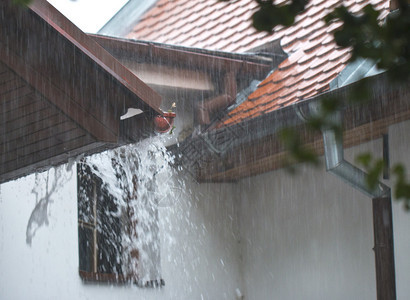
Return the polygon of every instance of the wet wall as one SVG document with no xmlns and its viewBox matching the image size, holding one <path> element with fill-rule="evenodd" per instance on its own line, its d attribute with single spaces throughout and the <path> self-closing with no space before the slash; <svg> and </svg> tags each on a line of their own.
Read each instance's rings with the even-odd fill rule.
<svg viewBox="0 0 410 300">
<path fill-rule="evenodd" d="M 0 293 L 0 299 L 176 299 L 235 299 L 236 290 L 240 288 L 241 283 L 238 242 L 239 238 L 232 188 L 229 184 L 216 184 L 199 185 L 188 178 L 182 191 L 179 184 L 175 183 L 175 198 L 162 200 L 159 207 L 162 277 L 165 281 L 165 286 L 159 289 L 143 288 L 132 285 L 112 285 L 93 283 L 83 283 L 78 274 L 78 252 L 76 175 L 75 168 L 63 173 L 65 178 L 55 193 L 51 195 L 47 210 L 48 222 L 37 229 L 31 241 L 31 247 L 26 242 L 26 233 L 27 225 L 36 202 L 36 196 L 31 192 L 35 190 L 42 198 L 46 193 L 46 178 L 38 179 L 33 175 L 1 185 L 0 208 Z M 49 181 L 50 186 L 53 181 L 51 171 Z"/>
<path fill-rule="evenodd" d="M 176 195 L 171 199 L 165 199 L 159 207 L 161 246 L 161 266 L 165 286 L 161 289 L 150 289 L 127 285 L 83 284 L 78 274 L 77 205 L 75 169 L 67 168 L 55 194 L 51 195 L 47 211 L 47 222 L 37 229 L 29 247 L 26 241 L 27 225 L 36 202 L 47 193 L 45 178 L 37 179 L 32 175 L 0 186 L 0 285 L 1 299 L 105 299 L 239 299 L 238 294 L 250 299 L 376 299 L 375 265 L 373 247 L 372 201 L 333 175 L 325 172 L 324 165 L 317 169 L 302 164 L 297 174 L 292 176 L 284 170 L 278 170 L 227 184 L 198 184 L 183 172 L 171 179 Z M 400 203 L 395 202 L 393 208 L 397 290 L 398 299 L 405 299 L 410 292 L 410 263 L 407 256 L 410 251 L 410 214 L 404 211 Z M 389 127 L 390 157 L 392 163 L 403 162 L 410 169 L 408 153 L 410 134 L 410 121 Z M 355 154 L 371 149 L 376 157 L 382 156 L 382 141 L 377 140 L 345 151 L 346 159 L 352 162 Z M 51 175 L 49 185 L 53 182 Z"/>
<path fill-rule="evenodd" d="M 284 170 L 279 170 L 242 180 L 239 184 L 239 224 L 241 236 L 241 250 L 243 261 L 244 294 L 250 299 L 376 299 L 376 283 L 373 233 L 372 200 L 326 171 L 322 159 L 322 166 L 316 169 L 301 164 L 296 175 L 291 176 Z M 410 214 L 404 210 L 402 204 L 393 199 L 393 219 L 396 271 L 397 299 L 405 299 L 409 295 L 410 265 L 408 258 L 410 247 Z M 410 122 L 405 122 L 389 127 L 390 159 L 392 165 L 397 162 L 403 163 L 410 171 L 410 158 L 408 152 L 410 137 Z M 365 151 L 371 151 L 376 158 L 382 158 L 382 140 L 376 140 L 344 151 L 347 160 L 354 163 L 354 156 Z M 386 185 L 392 185 L 391 180 L 385 180 Z"/>
</svg>

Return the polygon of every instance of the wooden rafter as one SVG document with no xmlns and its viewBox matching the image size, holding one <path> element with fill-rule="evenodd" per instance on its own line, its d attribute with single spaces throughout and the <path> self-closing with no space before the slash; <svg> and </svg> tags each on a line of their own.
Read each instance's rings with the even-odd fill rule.
<svg viewBox="0 0 410 300">
<path fill-rule="evenodd" d="M 14 5 L 9 0 L 0 3 L 2 13 L 0 17 L 0 115 L 4 116 L 0 120 L 0 182 L 12 179 L 34 171 L 65 162 L 69 159 L 85 153 L 93 153 L 117 146 L 141 138 L 145 127 L 154 115 L 161 112 L 159 108 L 161 97 L 145 84 L 94 41 L 76 27 L 46 1 L 42 0 L 34 0 L 28 9 Z M 121 122 L 119 117 L 132 107 L 144 110 L 144 116 L 139 118 L 138 122 Z M 126 125 L 142 127 L 127 128 Z"/>
</svg>

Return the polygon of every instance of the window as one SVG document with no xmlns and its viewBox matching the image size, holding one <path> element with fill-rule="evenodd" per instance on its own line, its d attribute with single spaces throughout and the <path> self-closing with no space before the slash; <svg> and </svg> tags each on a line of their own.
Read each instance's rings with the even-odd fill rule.
<svg viewBox="0 0 410 300">
<path fill-rule="evenodd" d="M 80 276 L 86 280 L 111 281 L 124 281 L 123 262 L 121 255 L 122 251 L 121 236 L 122 221 L 117 214 L 116 216 L 117 208 L 114 197 L 109 194 L 102 186 L 102 180 L 92 173 L 89 167 L 85 164 L 78 164 L 78 227 L 79 249 L 79 268 Z"/>
<path fill-rule="evenodd" d="M 121 283 L 132 282 L 142 286 L 153 287 L 159 287 L 164 285 L 164 280 L 154 276 L 156 278 L 146 278 L 151 274 L 141 274 L 144 270 L 143 263 L 140 258 L 140 249 L 130 245 L 129 241 L 138 238 L 137 227 L 141 225 L 134 221 L 135 209 L 128 204 L 136 197 L 137 178 L 135 174 L 132 179 L 133 185 L 132 194 L 129 188 L 123 184 L 124 194 L 128 195 L 127 199 L 117 199 L 107 191 L 106 186 L 100 178 L 92 172 L 90 167 L 84 163 L 79 163 L 77 167 L 78 181 L 78 230 L 79 252 L 79 273 L 81 278 L 86 281 L 111 282 Z M 116 167 L 116 178 L 121 180 L 121 174 Z M 159 261 L 149 263 L 153 265 L 158 265 Z"/>
</svg>

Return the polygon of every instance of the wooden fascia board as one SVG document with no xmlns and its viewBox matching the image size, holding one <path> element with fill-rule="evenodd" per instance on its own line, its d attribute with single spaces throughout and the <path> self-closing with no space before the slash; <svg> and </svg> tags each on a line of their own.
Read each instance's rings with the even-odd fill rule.
<svg viewBox="0 0 410 300">
<path fill-rule="evenodd" d="M 265 152 L 265 155 L 261 155 L 266 148 L 270 147 L 274 147 L 278 138 L 275 135 L 257 145 L 253 145 L 239 149 L 236 155 L 230 154 L 217 164 L 213 163 L 201 169 L 197 175 L 198 182 L 230 182 L 239 180 L 246 177 L 257 175 L 285 167 L 289 164 L 288 158 L 288 153 L 282 149 L 280 151 L 269 153 Z M 403 111 L 395 116 L 391 116 L 344 131 L 344 147 L 348 148 L 373 140 L 378 139 L 388 132 L 388 126 L 410 119 L 410 110 Z M 319 156 L 324 155 L 323 140 L 321 134 L 314 136 L 304 137 L 304 147 L 311 149 Z M 233 166 L 220 172 L 215 172 L 211 170 L 220 170 L 220 168 L 229 164 Z M 254 159 L 256 155 L 260 155 L 258 159 Z M 238 162 L 238 156 L 242 158 Z M 223 162 L 228 160 L 229 163 Z"/>
<path fill-rule="evenodd" d="M 29 8 L 38 15 L 57 31 L 78 48 L 116 80 L 134 94 L 149 108 L 161 114 L 160 106 L 162 101 L 160 95 L 159 95 L 139 79 L 130 71 L 122 65 L 109 53 L 79 29 L 45 0 L 33 0 Z"/>
<path fill-rule="evenodd" d="M 410 83 L 394 86 L 388 84 L 385 74 L 366 79 L 372 88 L 373 99 L 370 103 L 346 107 L 344 126 L 344 146 L 348 148 L 380 137 L 387 132 L 389 126 L 410 119 L 410 104 L 408 100 L 410 96 Z M 255 140 L 238 143 L 223 155 L 213 159 L 208 158 L 209 163 L 203 165 L 197 175 L 198 181 L 207 182 L 228 182 L 274 170 L 285 166 L 287 154 L 283 147 L 279 144 L 277 134 L 273 132 Z M 297 125 L 298 130 L 302 133 L 304 146 L 314 150 L 319 155 L 323 155 L 323 141 L 320 133 L 314 134 L 307 132 L 305 125 Z M 281 120 L 288 119 L 290 123 L 292 118 L 298 120 L 294 109 L 287 108 L 285 115 L 278 117 L 278 114 L 283 114 L 280 110 L 264 116 L 257 122 L 250 120 L 254 125 L 242 124 L 249 130 L 253 130 L 249 127 L 257 129 L 260 124 L 266 122 L 267 118 L 271 120 Z M 351 87 L 349 86 L 327 93 L 327 95 L 332 94 L 337 96 L 347 103 Z M 305 107 L 309 102 L 319 100 L 322 95 L 298 104 Z M 254 137 L 258 134 L 249 134 Z M 297 120 L 295 123 L 301 124 Z M 247 139 L 249 135 L 243 138 Z"/>
<path fill-rule="evenodd" d="M 37 161 L 20 168 L 16 169 L 0 174 L 0 184 L 8 181 L 13 180 L 26 175 L 40 170 L 44 170 L 49 168 L 53 166 L 68 162 L 70 158 L 75 157 L 79 155 L 83 155 L 85 153 L 90 154 L 100 152 L 110 148 L 109 144 L 98 142 L 91 142 L 87 144 L 77 144 L 67 151 L 62 151 L 55 155 L 47 158 L 39 157 L 41 158 Z"/>
<path fill-rule="evenodd" d="M 271 62 L 261 63 L 248 61 L 246 57 L 251 57 L 252 55 L 237 55 L 233 58 L 229 57 L 227 52 L 225 56 L 221 56 L 216 53 L 212 55 L 212 51 L 206 53 L 184 50 L 164 45 L 152 43 L 144 43 L 139 41 L 135 41 L 95 35 L 89 35 L 99 44 L 115 56 L 122 59 L 134 58 L 137 52 L 140 58 L 148 58 L 149 62 L 153 64 L 167 64 L 177 68 L 187 68 L 203 70 L 210 73 L 221 72 L 236 71 L 241 74 L 250 75 L 265 75 L 274 67 Z"/>
</svg>

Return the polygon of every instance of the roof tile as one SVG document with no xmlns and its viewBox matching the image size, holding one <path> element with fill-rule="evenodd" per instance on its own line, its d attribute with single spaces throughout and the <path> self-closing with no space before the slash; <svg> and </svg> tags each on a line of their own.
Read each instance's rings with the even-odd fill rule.
<svg viewBox="0 0 410 300">
<path fill-rule="evenodd" d="M 277 70 L 268 76 L 243 104 L 253 102 L 258 110 L 259 114 L 268 113 L 284 106 L 289 105 L 301 99 L 306 99 L 312 97 L 329 89 L 329 84 L 344 68 L 350 56 L 350 49 L 342 49 L 337 47 L 331 34 L 335 30 L 340 27 L 341 22 L 335 22 L 326 27 L 321 17 L 314 20 L 311 16 L 324 12 L 326 8 L 339 6 L 343 1 L 310 1 L 310 6 L 301 20 L 285 31 L 280 45 L 289 53 L 288 59 L 281 63 Z M 227 125 L 236 123 L 240 118 L 241 122 L 249 117 L 249 107 L 247 107 L 247 116 L 240 117 L 242 111 L 241 104 L 228 115 L 223 124 Z M 351 0 L 346 4 L 356 10 L 368 3 L 365 0 Z M 385 5 L 386 0 L 372 0 L 376 3 L 384 3 L 378 5 L 383 8 L 382 15 L 387 13 L 388 6 Z M 229 115 L 235 115 L 235 119 L 231 120 Z"/>
<path fill-rule="evenodd" d="M 370 1 L 380 11 L 383 18 L 387 15 L 389 7 L 389 0 L 310 0 L 304 12 L 298 16 L 294 24 L 288 28 L 280 26 L 274 29 L 273 34 L 258 33 L 252 28 L 250 17 L 256 6 L 256 0 L 239 0 L 232 2 L 226 2 L 203 0 L 192 1 L 186 0 L 158 0 L 152 9 L 145 13 L 128 37 L 133 38 L 194 47 L 203 47 L 212 50 L 243 52 L 270 42 L 279 40 L 283 49 L 289 56 L 280 64 L 278 68 L 262 81 L 254 92 L 250 94 L 247 100 L 231 111 L 222 123 L 226 125 L 233 124 L 268 113 L 279 108 L 296 102 L 302 99 L 312 97 L 329 89 L 329 82 L 335 78 L 344 68 L 350 56 L 350 49 L 340 49 L 335 44 L 332 33 L 342 25 L 339 21 L 326 26 L 323 20 L 328 13 L 337 6 L 344 5 L 356 13 Z M 287 0 L 276 0 L 275 3 L 285 3 Z"/>
<path fill-rule="evenodd" d="M 183 0 L 158 0 L 152 9 L 151 9 L 143 15 L 139 22 L 128 35 L 129 38 L 144 40 L 155 41 L 159 38 L 163 43 L 174 44 L 179 44 L 185 46 L 199 47 L 206 45 L 208 49 L 228 51 L 231 49 L 240 49 L 244 51 L 251 49 L 246 43 L 249 40 L 242 40 L 239 38 L 232 39 L 225 37 L 226 43 L 218 43 L 221 48 L 215 48 L 216 43 L 206 43 L 203 39 L 222 35 L 225 28 L 234 28 L 238 35 L 246 35 L 255 34 L 256 32 L 252 27 L 250 17 L 256 6 L 255 1 L 243 0 L 239 0 L 232 3 L 204 0 L 191 1 Z M 273 35 L 265 35 L 261 38 L 257 39 L 252 44 L 252 48 L 262 45 L 275 39 Z M 191 32 L 194 28 L 202 27 L 207 27 L 209 34 L 199 36 Z M 215 26 L 208 27 L 211 20 Z"/>
</svg>

